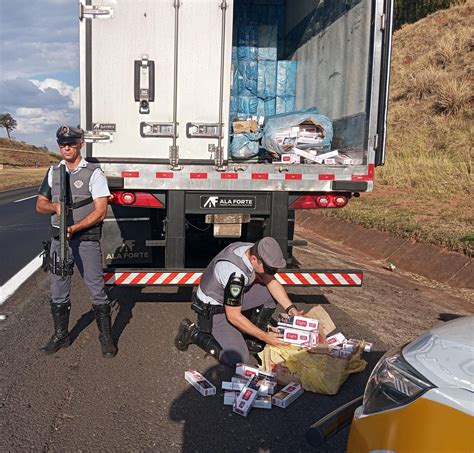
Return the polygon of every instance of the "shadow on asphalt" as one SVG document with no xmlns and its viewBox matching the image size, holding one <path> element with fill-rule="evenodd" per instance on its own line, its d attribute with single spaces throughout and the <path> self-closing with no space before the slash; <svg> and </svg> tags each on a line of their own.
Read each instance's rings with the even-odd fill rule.
<svg viewBox="0 0 474 453">
<path fill-rule="evenodd" d="M 70 338 L 71 344 L 73 344 L 83 330 L 85 330 L 90 324 L 94 322 L 95 318 L 94 314 L 92 309 L 82 315 L 71 330 L 69 334 Z"/>
<path fill-rule="evenodd" d="M 182 451 L 221 451 L 280 452 L 284 451 L 332 453 L 345 451 L 349 429 L 345 429 L 322 446 L 316 449 L 307 444 L 305 438 L 306 430 L 318 420 L 355 397 L 362 394 L 371 371 L 384 352 L 378 351 L 367 354 L 365 358 L 368 362 L 366 369 L 361 373 L 350 376 L 337 395 L 331 396 L 307 392 L 286 409 L 282 409 L 274 407 L 270 410 L 253 409 L 246 418 L 233 413 L 231 406 L 224 406 L 221 385 L 221 381 L 230 380 L 233 370 L 223 365 L 217 364 L 203 373 L 217 388 L 217 396 L 203 397 L 191 386 L 172 402 L 169 415 L 172 420 L 182 424 Z"/>
</svg>

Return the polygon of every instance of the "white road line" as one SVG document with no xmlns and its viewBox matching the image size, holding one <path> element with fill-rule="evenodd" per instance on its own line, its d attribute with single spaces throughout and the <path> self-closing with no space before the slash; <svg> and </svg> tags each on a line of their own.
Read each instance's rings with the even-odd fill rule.
<svg viewBox="0 0 474 453">
<path fill-rule="evenodd" d="M 32 198 L 36 198 L 37 197 L 36 193 L 35 195 L 28 197 L 13 201 L 13 202 L 17 203 L 18 202 L 24 201 Z"/>
<path fill-rule="evenodd" d="M 39 269 L 42 263 L 42 259 L 39 255 L 36 257 L 22 269 L 2 286 L 0 288 L 0 305 L 4 303 L 34 272 Z"/>
</svg>

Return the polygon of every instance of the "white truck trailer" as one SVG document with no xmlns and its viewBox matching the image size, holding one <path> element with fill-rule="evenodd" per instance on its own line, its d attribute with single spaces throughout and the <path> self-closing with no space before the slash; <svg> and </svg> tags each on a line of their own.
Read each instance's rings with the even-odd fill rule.
<svg viewBox="0 0 474 453">
<path fill-rule="evenodd" d="M 195 284 L 199 279 L 200 269 L 231 240 L 253 241 L 263 236 L 274 236 L 291 263 L 295 209 L 342 208 L 353 197 L 373 189 L 375 167 L 384 163 L 393 9 L 393 0 L 82 0 L 80 4 L 81 54 L 81 125 L 86 131 L 85 158 L 102 166 L 114 195 L 104 226 L 103 252 L 107 269 L 107 284 L 145 285 L 156 284 Z M 319 163 L 304 159 L 291 164 L 262 154 L 245 160 L 235 159 L 230 152 L 232 110 L 233 72 L 236 62 L 233 54 L 240 43 L 240 30 L 246 27 L 277 27 L 273 44 L 275 59 L 296 62 L 295 90 L 292 109 L 297 110 L 315 107 L 333 122 L 332 148 L 349 159 Z M 286 284 L 361 285 L 361 272 L 284 273 L 278 278 Z"/>
</svg>

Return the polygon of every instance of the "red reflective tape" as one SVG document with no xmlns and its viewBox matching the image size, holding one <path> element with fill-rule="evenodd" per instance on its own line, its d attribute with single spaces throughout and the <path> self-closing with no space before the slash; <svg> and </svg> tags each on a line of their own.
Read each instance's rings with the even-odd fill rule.
<svg viewBox="0 0 474 453">
<path fill-rule="evenodd" d="M 374 179 L 374 173 L 375 165 L 373 164 L 369 164 L 368 167 L 368 173 L 365 175 L 354 174 L 351 179 L 353 180 L 366 181 L 370 181 Z"/>
<path fill-rule="evenodd" d="M 157 172 L 156 174 L 156 178 L 162 178 L 160 179 L 167 178 L 172 179 L 174 176 L 173 172 Z"/>
<path fill-rule="evenodd" d="M 302 174 L 285 174 L 285 180 L 302 180 Z"/>
<path fill-rule="evenodd" d="M 310 285 L 310 284 L 304 276 L 300 273 L 296 273 L 294 274 L 303 285 Z"/>
<path fill-rule="evenodd" d="M 131 274 L 128 272 L 126 273 L 122 273 L 122 275 L 120 277 L 116 278 L 115 284 L 118 285 L 122 284 L 122 282 Z"/>
<path fill-rule="evenodd" d="M 179 273 L 177 272 L 173 272 L 167 277 L 166 277 L 162 283 L 164 285 L 166 285 L 170 283 Z"/>
<path fill-rule="evenodd" d="M 333 174 L 320 174 L 318 177 L 319 180 L 335 180 L 335 175 Z"/>
<path fill-rule="evenodd" d="M 114 272 L 108 272 L 104 274 L 104 282 L 107 283 L 110 281 L 115 274 Z"/>
<path fill-rule="evenodd" d="M 325 274 L 327 278 L 329 278 L 333 284 L 338 286 L 342 284 L 336 278 L 333 274 L 327 273 L 329 274 Z"/>
<path fill-rule="evenodd" d="M 236 173 L 221 173 L 221 179 L 238 179 L 238 174 Z"/>
<path fill-rule="evenodd" d="M 208 178 L 208 174 L 206 173 L 197 173 L 191 172 L 190 175 L 190 179 L 206 179 Z"/>
<path fill-rule="evenodd" d="M 151 285 L 152 284 L 163 274 L 161 273 L 154 273 L 146 283 L 147 284 Z"/>
<path fill-rule="evenodd" d="M 132 284 L 138 284 L 141 279 L 146 275 L 146 272 L 142 272 L 144 273 L 140 273 L 129 283 Z"/>
<path fill-rule="evenodd" d="M 194 277 L 194 273 L 187 273 L 186 275 L 182 277 L 180 281 L 177 283 L 181 284 L 185 284 L 193 275 Z"/>
<path fill-rule="evenodd" d="M 293 281 L 290 279 L 286 273 L 279 273 L 278 275 L 284 280 L 286 284 L 293 285 Z"/>
<path fill-rule="evenodd" d="M 127 177 L 130 178 L 138 178 L 139 176 L 139 172 L 137 171 L 122 171 L 121 176 L 125 178 Z"/>
<path fill-rule="evenodd" d="M 252 173 L 251 179 L 259 179 L 268 180 L 269 178 L 269 174 L 267 173 Z"/>
<path fill-rule="evenodd" d="M 323 285 L 327 284 L 322 279 L 317 273 L 310 273 L 311 277 L 316 281 L 318 285 Z"/>
</svg>

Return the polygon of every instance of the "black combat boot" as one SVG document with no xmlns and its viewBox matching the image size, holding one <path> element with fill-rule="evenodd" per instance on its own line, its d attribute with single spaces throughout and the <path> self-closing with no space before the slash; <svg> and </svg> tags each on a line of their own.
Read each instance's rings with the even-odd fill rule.
<svg viewBox="0 0 474 453">
<path fill-rule="evenodd" d="M 110 304 L 102 304 L 98 305 L 93 305 L 93 309 L 100 334 L 99 335 L 99 339 L 101 344 L 102 352 L 103 357 L 109 358 L 113 358 L 117 353 L 117 348 L 114 343 L 112 338 L 111 327 L 111 313 Z"/>
<path fill-rule="evenodd" d="M 195 344 L 207 353 L 217 359 L 218 359 L 222 348 L 212 335 L 208 333 L 201 332 L 195 324 L 188 319 L 183 319 L 180 324 L 178 333 L 175 339 L 175 345 L 178 350 L 183 351 L 187 351 L 189 344 Z"/>
<path fill-rule="evenodd" d="M 275 308 L 268 308 L 260 306 L 248 311 L 250 316 L 245 313 L 253 324 L 260 329 L 267 332 L 269 323 L 273 325 L 272 320 L 273 322 L 272 316 L 275 311 Z M 265 347 L 265 343 L 259 340 L 254 337 L 245 335 L 245 340 L 250 353 L 256 354 L 262 351 Z"/>
<path fill-rule="evenodd" d="M 56 352 L 62 348 L 66 348 L 70 346 L 70 341 L 68 329 L 69 317 L 71 304 L 67 303 L 59 304 L 51 303 L 51 310 L 54 326 L 54 333 L 45 346 L 40 349 L 46 354 L 51 354 Z"/>
</svg>

